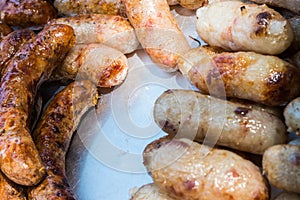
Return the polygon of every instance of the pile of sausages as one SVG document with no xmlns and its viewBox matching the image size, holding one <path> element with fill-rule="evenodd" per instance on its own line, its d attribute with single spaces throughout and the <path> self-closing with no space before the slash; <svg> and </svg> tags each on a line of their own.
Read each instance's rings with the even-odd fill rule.
<svg viewBox="0 0 300 200">
<path fill-rule="evenodd" d="M 154 120 L 168 135 L 155 141 L 144 148 L 144 164 L 154 182 L 141 187 L 133 193 L 131 199 L 270 199 L 269 184 L 285 191 L 277 199 L 286 197 L 299 199 L 300 187 L 300 147 L 297 141 L 290 141 L 290 136 L 300 134 L 300 21 L 299 0 L 292 0 L 284 4 L 282 0 L 267 1 L 209 0 L 122 0 L 48 1 L 44 0 L 24 1 L 0 0 L 0 170 L 0 199 L 76 199 L 68 183 L 65 172 L 65 158 L 72 136 L 84 114 L 97 103 L 100 96 L 97 87 L 112 87 L 122 84 L 128 72 L 127 57 L 141 45 L 155 64 L 167 72 L 179 71 L 199 90 L 167 90 L 156 101 L 153 109 Z M 192 49 L 169 9 L 176 4 L 195 11 L 197 20 L 195 27 L 199 36 L 206 44 Z M 67 86 L 54 96 L 39 117 L 38 92 L 42 84 L 50 81 L 59 81 Z M 254 154 L 260 162 L 250 161 Z"/>
</svg>

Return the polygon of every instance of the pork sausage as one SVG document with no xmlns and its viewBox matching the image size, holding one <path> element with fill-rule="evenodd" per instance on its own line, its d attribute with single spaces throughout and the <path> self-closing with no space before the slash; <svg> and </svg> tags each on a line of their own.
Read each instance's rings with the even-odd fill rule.
<svg viewBox="0 0 300 200">
<path fill-rule="evenodd" d="M 4 73 L 0 83 L 0 153 L 0 166 L 3 173 L 11 180 L 19 184 L 28 186 L 36 184 L 44 177 L 45 169 L 40 158 L 29 131 L 30 115 L 34 102 L 35 93 L 40 84 L 49 77 L 55 66 L 60 63 L 65 56 L 67 52 L 73 45 L 75 41 L 74 31 L 70 26 L 62 25 L 53 25 L 45 28 L 35 37 L 22 46 L 22 47 L 9 62 Z"/>
</svg>

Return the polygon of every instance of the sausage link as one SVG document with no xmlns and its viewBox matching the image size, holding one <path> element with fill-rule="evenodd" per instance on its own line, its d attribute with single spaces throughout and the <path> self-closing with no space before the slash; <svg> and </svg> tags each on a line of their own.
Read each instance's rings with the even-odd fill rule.
<svg viewBox="0 0 300 200">
<path fill-rule="evenodd" d="M 76 199 L 73 196 L 66 177 L 65 170 L 65 158 L 72 136 L 78 125 L 82 116 L 88 109 L 97 104 L 98 95 L 96 86 L 91 82 L 87 80 L 77 81 L 70 84 L 63 90 L 57 94 L 47 107 L 40 120 L 33 134 L 34 140 L 42 160 L 46 168 L 46 178 L 39 184 L 35 187 L 31 188 L 29 194 L 29 199 L 37 200 L 52 199 Z"/>
<path fill-rule="evenodd" d="M 212 48 L 200 47 L 192 50 L 185 54 L 178 62 L 178 66 L 181 72 L 198 88 L 204 92 L 216 95 L 224 95 L 237 98 L 245 99 L 272 106 L 284 105 L 300 94 L 300 70 L 288 63 L 274 56 L 263 55 L 252 52 L 236 52 L 232 53 L 226 52 L 219 52 Z"/>
<path fill-rule="evenodd" d="M 125 8 L 126 13 L 131 23 L 135 29 L 138 38 L 142 46 L 148 54 L 152 60 L 154 62 L 164 69 L 168 71 L 173 71 L 177 70 L 176 66 L 178 57 L 179 57 L 190 49 L 190 47 L 183 33 L 180 29 L 175 19 L 171 13 L 168 4 L 166 0 L 124 0 Z"/>
<path fill-rule="evenodd" d="M 35 37 L 23 46 L 15 55 L 8 64 L 0 83 L 0 152 L 0 166 L 3 173 L 11 180 L 19 184 L 29 186 L 37 183 L 44 177 L 45 170 L 29 131 L 30 115 L 34 102 L 34 98 L 38 87 L 50 74 L 56 65 L 60 63 L 65 56 L 67 52 L 73 45 L 75 41 L 74 31 L 71 27 L 64 25 L 54 25 L 47 27 L 43 30 Z"/>
<path fill-rule="evenodd" d="M 223 100 L 209 96 L 190 90 L 169 90 L 165 92 L 156 100 L 154 108 L 154 120 L 165 132 L 178 137 L 187 137 L 190 139 L 202 142 L 205 139 L 210 139 L 210 142 L 215 142 L 220 145 L 226 146 L 235 149 L 257 154 L 262 154 L 267 148 L 276 144 L 281 144 L 287 141 L 286 129 L 284 123 L 277 117 L 272 114 L 263 111 L 255 107 L 250 108 L 248 105 Z"/>
<path fill-rule="evenodd" d="M 11 32 L 13 31 L 13 29 L 5 23 L 0 20 L 0 41 L 1 41 L 3 37 L 7 35 Z"/>
<path fill-rule="evenodd" d="M 223 48 L 227 50 L 240 51 L 252 51 L 264 54 L 279 54 L 289 47 L 293 39 L 293 31 L 291 26 L 286 19 L 273 9 L 269 8 L 265 5 L 249 4 L 243 3 L 239 1 L 223 1 L 219 2 L 215 2 L 207 6 L 198 9 L 196 14 L 197 16 L 197 31 L 200 37 L 207 43 L 212 46 L 215 46 Z"/>
<path fill-rule="evenodd" d="M 27 194 L 25 188 L 21 186 L 16 184 L 10 180 L 1 172 L 0 173 L 0 194 L 1 200 L 27 200 L 26 195 Z"/>
<path fill-rule="evenodd" d="M 134 29 L 126 19 L 120 16 L 109 15 L 95 14 L 91 14 L 89 15 L 80 15 L 71 17 L 63 18 L 59 18 L 51 21 L 50 24 L 65 24 L 70 26 L 74 29 L 76 37 L 76 44 L 91 43 L 102 43 L 118 50 L 125 54 L 133 52 L 138 47 L 139 43 L 136 37 Z"/>
<path fill-rule="evenodd" d="M 88 79 L 90 80 L 99 87 L 112 87 L 121 84 L 124 80 L 127 74 L 128 70 L 128 64 L 127 57 L 119 51 L 117 50 L 102 44 L 80 44 L 74 46 L 70 51 L 64 60 L 62 64 L 55 69 L 50 79 L 55 80 L 69 80 Z"/>
<path fill-rule="evenodd" d="M 0 0 L 0 19 L 6 23 L 13 26 L 26 27 L 36 26 L 37 27 L 45 25 L 48 21 L 52 19 L 58 17 L 55 8 L 51 4 L 44 0 Z"/>
</svg>

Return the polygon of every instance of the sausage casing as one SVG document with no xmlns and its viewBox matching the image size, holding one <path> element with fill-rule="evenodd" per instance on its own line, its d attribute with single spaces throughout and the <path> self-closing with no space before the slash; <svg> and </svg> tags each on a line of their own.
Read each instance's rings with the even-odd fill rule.
<svg viewBox="0 0 300 200">
<path fill-rule="evenodd" d="M 190 47 L 184 35 L 180 29 L 175 19 L 171 13 L 168 4 L 166 0 L 126 0 L 124 1 L 126 13 L 132 25 L 135 29 L 138 38 L 142 46 L 148 54 L 153 61 L 164 69 L 168 71 L 173 71 L 177 70 L 176 66 L 178 57 L 190 49 Z"/>
<path fill-rule="evenodd" d="M 70 26 L 74 29 L 76 37 L 76 44 L 91 43 L 102 43 L 108 46 L 116 49 L 120 51 L 125 54 L 133 52 L 138 47 L 139 43 L 136 37 L 134 29 L 126 19 L 120 16 L 109 15 L 95 14 L 91 14 L 89 15 L 79 15 L 71 17 L 63 18 L 59 18 L 51 21 L 51 24 L 65 24 Z"/>
<path fill-rule="evenodd" d="M 286 104 L 300 94 L 300 70 L 287 62 L 274 56 L 263 55 L 252 52 L 219 52 L 212 48 L 206 47 L 200 47 L 191 50 L 178 60 L 178 66 L 181 72 L 198 88 L 204 92 L 214 95 L 224 95 L 237 98 L 246 99 L 256 102 L 272 106 L 277 106 Z"/>
<path fill-rule="evenodd" d="M 266 150 L 263 156 L 262 162 L 263 170 L 271 184 L 280 189 L 283 189 L 287 191 L 293 192 L 300 193 L 300 145 L 285 144 L 283 145 L 277 145 L 273 146 Z"/>
<path fill-rule="evenodd" d="M 0 19 L 6 23 L 13 26 L 25 27 L 36 26 L 42 26 L 44 25 L 50 20 L 57 17 L 57 14 L 55 8 L 49 3 L 45 0 L 0 0 L 0 10 L 1 16 L 0 14 Z"/>
<path fill-rule="evenodd" d="M 128 70 L 128 64 L 127 57 L 119 51 L 115 49 L 102 44 L 83 44 L 81 45 L 75 45 L 70 51 L 66 57 L 61 65 L 56 68 L 52 74 L 51 79 L 54 80 L 68 80 L 89 79 L 99 87 L 110 87 L 115 86 L 121 84 L 124 80 L 127 74 Z"/>
<path fill-rule="evenodd" d="M 0 166 L 3 173 L 11 180 L 19 184 L 29 186 L 38 183 L 43 177 L 45 173 L 43 164 L 29 132 L 30 115 L 34 102 L 35 93 L 39 85 L 50 75 L 56 64 L 59 64 L 65 56 L 67 52 L 73 45 L 75 41 L 74 31 L 71 27 L 64 25 L 53 25 L 45 28 L 35 37 L 23 46 L 10 61 L 7 66 L 0 83 L 0 148 L 1 152 L 0 157 Z"/>
<path fill-rule="evenodd" d="M 206 137 L 217 144 L 240 150 L 257 154 L 262 154 L 267 148 L 276 144 L 281 144 L 286 142 L 287 138 L 285 125 L 279 118 L 267 112 L 264 112 L 256 108 L 250 108 L 246 105 L 223 100 L 189 90 L 168 90 L 157 99 L 153 110 L 155 122 L 166 132 L 177 137 L 187 137 L 190 139 L 202 142 Z"/>
<path fill-rule="evenodd" d="M 264 54 L 279 54 L 289 47 L 293 39 L 293 31 L 290 25 L 286 19 L 274 10 L 269 8 L 265 5 L 248 4 L 237 1 L 223 1 L 221 2 L 215 2 L 197 10 L 197 31 L 200 37 L 207 43 L 212 46 L 220 47 L 227 50 L 240 51 L 252 51 Z"/>
<path fill-rule="evenodd" d="M 143 154 L 144 164 L 150 173 L 155 185 L 161 190 L 167 193 L 175 199 L 188 200 L 210 200 L 214 199 L 223 200 L 251 200 L 255 199 L 260 200 L 269 198 L 268 193 L 268 189 L 259 168 L 249 161 L 230 151 L 210 148 L 187 139 L 176 139 L 170 140 L 160 139 L 149 144 L 145 149 Z"/>
<path fill-rule="evenodd" d="M 61 199 L 75 199 L 69 186 L 65 173 L 65 158 L 72 136 L 78 125 L 83 115 L 88 109 L 97 104 L 98 95 L 96 86 L 91 82 L 87 80 L 77 81 L 73 82 L 55 96 L 47 107 L 40 120 L 33 134 L 34 140 L 42 160 L 46 167 L 46 178 L 39 184 L 35 187 L 31 188 L 29 194 L 29 199 L 39 200 L 60 198 Z"/>
</svg>

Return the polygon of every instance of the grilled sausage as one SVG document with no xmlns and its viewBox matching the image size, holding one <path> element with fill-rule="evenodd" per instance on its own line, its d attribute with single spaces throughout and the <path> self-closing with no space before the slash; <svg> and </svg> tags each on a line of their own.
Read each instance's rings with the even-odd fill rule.
<svg viewBox="0 0 300 200">
<path fill-rule="evenodd" d="M 219 99 L 190 90 L 168 90 L 161 95 L 155 102 L 153 111 L 155 122 L 166 132 L 173 136 L 184 137 L 201 142 L 205 139 L 209 139 L 217 144 L 244 151 L 257 154 L 262 154 L 267 148 L 276 144 L 281 144 L 287 141 L 286 129 L 284 123 L 277 117 L 272 114 L 263 111 L 255 107 L 251 108 L 246 104 L 236 103 Z"/>
<path fill-rule="evenodd" d="M 26 29 L 20 29 L 22 30 L 18 30 L 14 31 L 3 38 L 3 39 L 0 43 L 0 77 L 2 77 L 2 75 L 8 62 L 15 54 L 20 48 L 21 46 L 29 40 L 35 35 L 33 31 Z"/>
<path fill-rule="evenodd" d="M 283 189 L 287 191 L 292 192 L 300 193 L 300 145 L 285 144 L 283 145 L 276 145 L 271 147 L 267 149 L 263 155 L 262 164 L 264 173 L 265 173 L 270 183 L 279 189 Z"/>
<path fill-rule="evenodd" d="M 176 66 L 178 58 L 184 53 L 190 49 L 190 47 L 184 35 L 180 29 L 171 12 L 166 0 L 124 0 L 125 8 L 128 18 L 132 25 L 135 29 L 137 36 L 142 46 L 148 54 L 152 60 L 154 62 L 164 69 L 168 71 L 173 71 L 177 70 Z"/>
<path fill-rule="evenodd" d="M 25 188 L 21 186 L 16 184 L 7 178 L 4 174 L 0 172 L 0 194 L 1 200 L 26 200 L 26 192 Z"/>
<path fill-rule="evenodd" d="M 210 200 L 214 199 L 223 200 L 257 200 L 268 199 L 268 190 L 263 177 L 258 167 L 251 162 L 230 151 L 210 148 L 210 147 L 193 142 L 187 139 L 178 139 L 168 140 L 163 139 L 150 143 L 145 149 L 143 154 L 144 164 L 149 172 L 156 186 L 161 190 L 167 193 L 175 199 L 188 200 Z"/>
<path fill-rule="evenodd" d="M 250 0 L 256 3 L 262 4 L 266 4 L 272 6 L 284 8 L 294 12 L 298 14 L 300 14 L 300 0 Z"/>
<path fill-rule="evenodd" d="M 279 195 L 274 198 L 274 200 L 299 200 L 300 198 L 300 194 L 293 193 L 283 192 L 284 193 L 280 193 Z"/>
<path fill-rule="evenodd" d="M 50 199 L 75 199 L 69 186 L 65 172 L 65 157 L 74 131 L 76 130 L 81 118 L 86 111 L 97 103 L 98 95 L 96 86 L 91 82 L 87 80 L 77 81 L 70 84 L 63 90 L 57 94 L 47 107 L 40 120 L 33 134 L 33 137 L 38 150 L 43 162 L 46 167 L 46 178 L 38 185 L 30 189 L 29 194 L 29 199 L 39 200 Z"/>
<path fill-rule="evenodd" d="M 0 20 L 0 41 L 1 41 L 3 37 L 9 34 L 9 33 L 13 31 L 13 29 L 5 23 Z"/>
<path fill-rule="evenodd" d="M 223 48 L 227 50 L 240 51 L 252 51 L 264 54 L 279 54 L 289 47 L 293 39 L 293 31 L 290 25 L 286 19 L 274 10 L 269 8 L 265 5 L 247 4 L 237 1 L 223 1 L 221 2 L 215 2 L 207 6 L 198 9 L 196 14 L 197 16 L 197 31 L 200 37 L 207 43 L 212 46 L 215 46 Z"/>
<path fill-rule="evenodd" d="M 274 56 L 263 55 L 252 52 L 236 52 L 232 53 L 226 52 L 220 52 L 208 47 L 200 47 L 191 50 L 178 60 L 178 66 L 181 72 L 198 88 L 204 92 L 216 95 L 246 99 L 260 103 L 272 106 L 284 105 L 300 94 L 300 73 L 299 69 L 284 61 Z"/>
<path fill-rule="evenodd" d="M 139 43 L 136 37 L 134 29 L 126 19 L 120 16 L 105 15 L 97 14 L 91 14 L 89 15 L 80 15 L 72 17 L 63 18 L 59 18 L 52 21 L 51 24 L 65 24 L 70 25 L 74 29 L 76 37 L 76 44 L 91 43 L 102 43 L 118 50 L 125 54 L 133 52 L 138 47 Z"/>
<path fill-rule="evenodd" d="M 74 31 L 71 27 L 64 25 L 54 25 L 48 27 L 43 30 L 35 37 L 23 46 L 15 55 L 8 64 L 0 83 L 0 148 L 0 166 L 3 173 L 11 180 L 19 184 L 29 186 L 38 183 L 43 177 L 45 173 L 44 167 L 40 158 L 29 131 L 30 115 L 34 101 L 35 93 L 39 85 L 50 75 L 56 64 L 59 64 L 65 56 L 67 52 L 73 45 L 75 41 Z"/>
<path fill-rule="evenodd" d="M 130 200 L 172 200 L 174 199 L 170 197 L 164 192 L 160 191 L 156 185 L 152 183 L 144 185 L 137 190 L 132 196 Z"/>
<path fill-rule="evenodd" d="M 85 0 L 81 1 L 71 0 L 55 0 L 54 3 L 54 7 L 61 13 L 67 16 L 69 16 L 81 14 L 103 14 L 118 15 L 125 16 L 124 6 L 121 0 Z"/>
<path fill-rule="evenodd" d="M 84 45 L 75 45 L 68 54 L 62 64 L 56 68 L 52 74 L 51 79 L 56 80 L 63 80 L 88 79 L 100 87 L 110 87 L 115 86 L 121 84 L 124 80 L 127 74 L 128 68 L 128 64 L 126 56 L 117 50 L 102 44 L 86 44 Z"/>
<path fill-rule="evenodd" d="M 57 13 L 53 6 L 45 0 L 0 0 L 0 19 L 6 23 L 13 26 L 26 27 L 36 26 L 37 27 L 45 25 L 48 21 L 52 19 L 57 17 Z"/>
<path fill-rule="evenodd" d="M 299 136 L 300 134 L 300 96 L 292 101 L 285 107 L 284 112 L 285 124 L 286 124 L 288 128 L 287 131 L 290 132 L 296 132 Z"/>
</svg>

